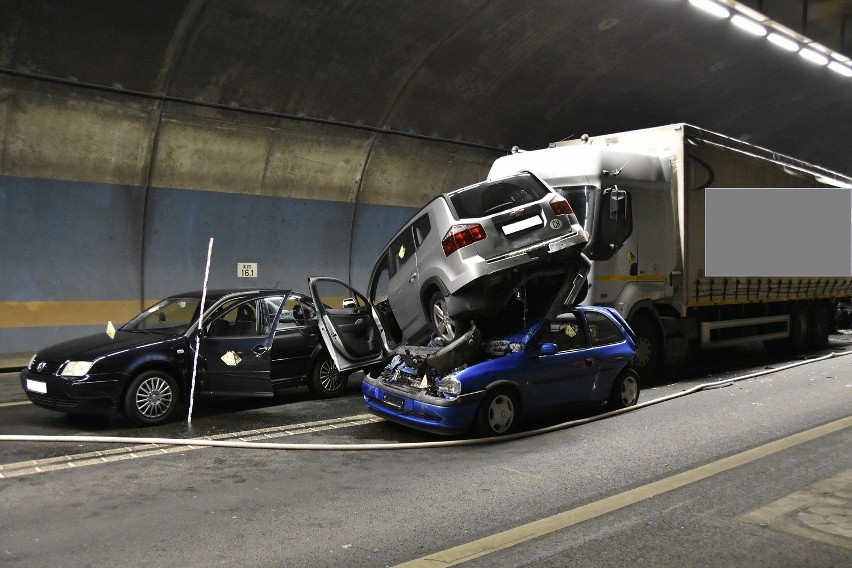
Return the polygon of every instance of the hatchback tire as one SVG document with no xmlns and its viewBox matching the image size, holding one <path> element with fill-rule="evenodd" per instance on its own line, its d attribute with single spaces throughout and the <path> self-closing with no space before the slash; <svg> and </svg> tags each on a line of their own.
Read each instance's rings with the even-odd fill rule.
<svg viewBox="0 0 852 568">
<path fill-rule="evenodd" d="M 334 362 L 328 354 L 324 353 L 319 357 L 314 366 L 307 384 L 310 391 L 316 396 L 323 398 L 329 398 L 341 395 L 345 390 L 348 380 L 348 374 L 338 370 Z"/>
<path fill-rule="evenodd" d="M 477 433 L 483 436 L 499 436 L 511 433 L 516 427 L 519 416 L 519 406 L 517 396 L 509 391 L 505 390 L 496 390 L 488 394 L 482 402 L 478 411 L 476 427 Z"/>
<path fill-rule="evenodd" d="M 146 371 L 135 376 L 132 380 L 125 395 L 124 406 L 124 413 L 127 418 L 136 425 L 149 426 L 160 424 L 169 419 L 179 404 L 179 393 L 177 383 L 169 374 L 159 371 Z"/>
<path fill-rule="evenodd" d="M 638 373 L 630 367 L 626 367 L 618 376 L 613 384 L 608 403 L 608 410 L 616 410 L 636 405 L 638 401 L 640 390 Z"/>
</svg>

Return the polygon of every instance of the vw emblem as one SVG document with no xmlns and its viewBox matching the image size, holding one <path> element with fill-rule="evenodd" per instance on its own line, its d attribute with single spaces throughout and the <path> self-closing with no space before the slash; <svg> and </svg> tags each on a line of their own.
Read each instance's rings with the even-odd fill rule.
<svg viewBox="0 0 852 568">
<path fill-rule="evenodd" d="M 559 219 L 554 219 L 550 221 L 549 225 L 552 229 L 557 230 L 562 228 L 563 226 L 563 222 Z"/>
<path fill-rule="evenodd" d="M 40 372 L 46 367 L 46 362 L 42 361 L 40 362 L 39 362 L 36 368 L 37 371 Z"/>
</svg>

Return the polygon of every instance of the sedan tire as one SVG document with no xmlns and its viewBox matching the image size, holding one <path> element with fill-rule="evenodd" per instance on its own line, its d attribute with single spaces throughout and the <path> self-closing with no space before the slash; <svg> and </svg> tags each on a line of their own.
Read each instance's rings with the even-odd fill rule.
<svg viewBox="0 0 852 568">
<path fill-rule="evenodd" d="M 328 354 L 323 353 L 317 360 L 312 370 L 308 383 L 309 390 L 316 396 L 324 398 L 329 398 L 341 395 L 345 390 L 348 380 L 348 373 L 340 372 L 333 361 Z"/>
<path fill-rule="evenodd" d="M 485 436 L 499 436 L 511 433 L 516 426 L 519 416 L 519 406 L 517 396 L 506 390 L 497 390 L 488 394 L 482 402 L 478 411 L 476 429 L 479 434 Z"/>
<path fill-rule="evenodd" d="M 148 371 L 138 374 L 133 378 L 125 395 L 124 412 L 127 418 L 132 422 L 141 426 L 149 426 L 162 423 L 169 419 L 179 404 L 179 393 L 176 381 L 169 374 L 159 371 Z"/>
<path fill-rule="evenodd" d="M 638 402 L 640 390 L 639 383 L 639 375 L 634 369 L 627 367 L 619 374 L 614 383 L 611 392 L 608 403 L 608 410 L 615 410 L 633 406 Z"/>
</svg>

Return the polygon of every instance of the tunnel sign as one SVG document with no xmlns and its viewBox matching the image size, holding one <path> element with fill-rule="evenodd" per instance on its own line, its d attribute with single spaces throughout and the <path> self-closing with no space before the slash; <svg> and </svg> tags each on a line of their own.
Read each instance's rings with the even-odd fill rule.
<svg viewBox="0 0 852 568">
<path fill-rule="evenodd" d="M 242 278 L 256 278 L 258 275 L 258 267 L 257 263 L 237 263 L 237 277 Z"/>
</svg>

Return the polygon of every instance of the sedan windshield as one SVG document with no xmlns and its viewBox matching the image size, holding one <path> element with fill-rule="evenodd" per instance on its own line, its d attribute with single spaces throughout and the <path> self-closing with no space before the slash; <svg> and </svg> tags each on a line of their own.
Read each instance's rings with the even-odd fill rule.
<svg viewBox="0 0 852 568">
<path fill-rule="evenodd" d="M 131 331 L 150 332 L 166 334 L 177 334 L 185 332 L 198 318 L 197 312 L 200 302 L 199 298 L 169 298 L 160 302 L 136 316 L 126 324 L 119 329 L 123 331 Z"/>
</svg>

